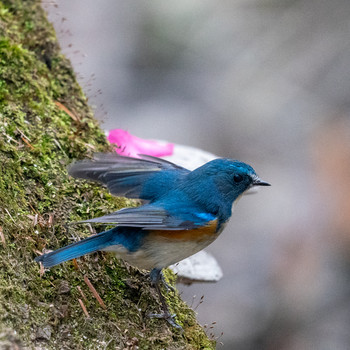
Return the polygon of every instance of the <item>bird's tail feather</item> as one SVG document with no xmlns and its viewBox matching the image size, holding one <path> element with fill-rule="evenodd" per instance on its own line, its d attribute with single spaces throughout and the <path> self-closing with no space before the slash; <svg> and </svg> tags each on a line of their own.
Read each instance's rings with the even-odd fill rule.
<svg viewBox="0 0 350 350">
<path fill-rule="evenodd" d="M 80 241 L 46 254 L 44 254 L 35 258 L 35 262 L 42 262 L 45 268 L 48 268 L 69 260 L 80 257 L 86 254 L 94 252 L 102 249 L 108 245 L 108 243 L 112 238 L 114 236 L 113 229 L 112 229 L 90 237 Z"/>
</svg>

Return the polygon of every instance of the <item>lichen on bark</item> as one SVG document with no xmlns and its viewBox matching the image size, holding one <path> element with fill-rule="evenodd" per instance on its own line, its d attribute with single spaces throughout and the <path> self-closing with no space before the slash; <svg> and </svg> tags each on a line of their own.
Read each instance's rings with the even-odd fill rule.
<svg viewBox="0 0 350 350">
<path fill-rule="evenodd" d="M 68 262 L 42 274 L 33 258 L 45 249 L 54 249 L 91 234 L 85 226 L 68 226 L 70 222 L 94 217 L 136 203 L 124 198 L 114 198 L 104 189 L 97 185 L 75 180 L 68 176 L 66 167 L 73 160 L 91 156 L 95 152 L 101 152 L 110 150 L 104 134 L 94 117 L 85 97 L 77 82 L 70 63 L 60 52 L 52 25 L 48 21 L 39 1 L 7 0 L 0 3 L 0 345 L 32 348 L 41 347 L 48 349 L 133 349 L 137 346 L 141 349 L 212 349 L 215 345 L 196 322 L 195 315 L 177 295 L 170 294 L 167 298 L 170 305 L 184 329 L 183 333 L 170 327 L 165 321 L 146 317 L 147 313 L 161 311 L 159 301 L 145 273 L 129 266 L 107 254 L 98 253 L 81 259 L 76 263 Z M 92 282 L 107 308 L 101 307 L 84 281 L 84 277 Z M 89 316 L 81 309 L 83 303 Z"/>
</svg>

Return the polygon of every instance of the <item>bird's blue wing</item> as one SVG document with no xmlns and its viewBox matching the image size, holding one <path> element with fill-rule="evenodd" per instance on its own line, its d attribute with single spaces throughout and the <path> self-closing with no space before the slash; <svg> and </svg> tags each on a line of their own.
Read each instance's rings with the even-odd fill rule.
<svg viewBox="0 0 350 350">
<path fill-rule="evenodd" d="M 151 156 L 141 155 L 142 158 L 136 158 L 121 156 L 115 153 L 105 154 L 96 154 L 92 160 L 86 160 L 78 161 L 71 165 L 68 170 L 70 175 L 75 177 L 99 182 L 106 185 L 111 193 L 118 196 L 124 196 L 130 198 L 139 198 L 149 200 L 154 200 L 160 196 L 179 178 L 190 172 L 190 171 L 177 165 L 165 160 Z"/>
<path fill-rule="evenodd" d="M 162 208 L 151 205 L 146 205 L 136 208 L 125 208 L 104 216 L 84 221 L 76 222 L 79 223 L 92 223 L 115 224 L 118 226 L 133 227 L 137 227 L 149 230 L 187 230 L 201 227 L 216 219 L 214 215 L 207 213 L 192 211 L 180 213 L 177 215 L 173 215 L 164 209 Z"/>
</svg>

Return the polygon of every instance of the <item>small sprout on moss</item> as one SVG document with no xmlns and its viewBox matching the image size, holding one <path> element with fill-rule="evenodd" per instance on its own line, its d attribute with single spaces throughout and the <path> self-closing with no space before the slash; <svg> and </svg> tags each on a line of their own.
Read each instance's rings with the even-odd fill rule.
<svg viewBox="0 0 350 350">
<path fill-rule="evenodd" d="M 202 295 L 198 303 L 193 309 L 195 312 L 199 306 L 204 302 L 204 295 Z"/>
</svg>

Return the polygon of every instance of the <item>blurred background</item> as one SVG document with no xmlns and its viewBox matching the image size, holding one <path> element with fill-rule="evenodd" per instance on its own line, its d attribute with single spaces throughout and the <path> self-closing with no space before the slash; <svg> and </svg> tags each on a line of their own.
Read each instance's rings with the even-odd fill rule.
<svg viewBox="0 0 350 350">
<path fill-rule="evenodd" d="M 244 197 L 236 208 L 231 222 L 219 239 L 208 248 L 222 266 L 224 277 L 217 284 L 194 284 L 189 287 L 180 285 L 185 300 L 197 310 L 199 322 L 208 325 L 208 333 L 225 344 L 217 348 L 230 349 L 350 349 L 350 94 L 350 2 L 346 0 L 225 0 L 218 2 L 205 0 L 151 1 L 92 0 L 42 1 L 56 28 L 63 51 L 72 61 L 82 86 L 105 129 L 122 128 L 142 138 L 164 139 L 173 142 L 198 147 L 223 157 L 239 159 L 252 165 L 263 179 L 271 183 L 273 187 L 261 189 L 258 194 Z M 204 302 L 198 305 L 203 294 Z"/>
</svg>

